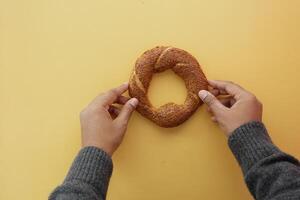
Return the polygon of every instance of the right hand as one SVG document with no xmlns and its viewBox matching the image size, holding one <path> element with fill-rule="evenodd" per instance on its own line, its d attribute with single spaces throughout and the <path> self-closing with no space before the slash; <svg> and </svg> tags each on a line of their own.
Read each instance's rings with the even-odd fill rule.
<svg viewBox="0 0 300 200">
<path fill-rule="evenodd" d="M 238 85 L 231 82 L 225 81 L 215 81 L 209 81 L 209 85 L 214 89 L 209 90 L 211 91 L 202 90 L 199 92 L 199 96 L 204 103 L 208 106 L 208 110 L 212 115 L 212 120 L 218 124 L 228 137 L 232 134 L 234 130 L 246 123 L 253 121 L 262 121 L 262 113 L 263 107 L 262 105 L 253 94 L 247 91 Z M 228 98 L 219 99 L 215 98 L 219 95 L 226 95 Z"/>
</svg>

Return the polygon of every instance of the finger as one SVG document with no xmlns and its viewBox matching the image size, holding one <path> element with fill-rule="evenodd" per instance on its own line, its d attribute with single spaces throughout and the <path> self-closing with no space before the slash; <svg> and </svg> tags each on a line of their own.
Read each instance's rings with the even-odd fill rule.
<svg viewBox="0 0 300 200">
<path fill-rule="evenodd" d="M 129 97 L 121 96 L 119 96 L 114 103 L 120 104 L 123 105 L 130 99 Z"/>
<path fill-rule="evenodd" d="M 209 92 L 205 90 L 201 90 L 199 93 L 199 96 L 204 103 L 211 109 L 212 113 L 217 114 L 215 113 L 219 113 L 219 112 L 224 110 L 225 108 L 217 98 Z"/>
<path fill-rule="evenodd" d="M 212 114 L 212 111 L 210 107 L 208 107 L 206 108 L 207 112 L 208 112 Z"/>
<path fill-rule="evenodd" d="M 120 123 L 123 124 L 127 124 L 131 116 L 131 115 L 137 106 L 138 104 L 138 100 L 135 98 L 133 98 L 126 102 L 126 103 L 123 107 L 119 115 L 116 120 Z"/>
<path fill-rule="evenodd" d="M 228 95 L 228 93 L 224 90 L 219 89 L 215 88 L 212 88 L 208 90 L 209 92 L 215 96 L 224 95 Z"/>
<path fill-rule="evenodd" d="M 243 88 L 236 84 L 231 82 L 225 81 L 213 80 L 209 80 L 209 84 L 215 88 L 216 88 L 222 91 L 223 89 L 223 93 L 225 92 L 231 95 L 235 96 L 235 98 L 239 97 L 241 94 L 246 92 Z"/>
<path fill-rule="evenodd" d="M 108 112 L 109 112 L 113 119 L 115 119 L 120 113 L 120 109 L 115 106 L 111 105 L 112 106 L 109 106 Z"/>
<path fill-rule="evenodd" d="M 128 83 L 125 83 L 121 85 L 106 92 L 102 97 L 101 101 L 102 105 L 106 106 L 111 104 L 115 102 L 118 98 L 120 96 L 126 91 L 127 91 L 128 87 Z"/>
<path fill-rule="evenodd" d="M 230 101 L 230 105 L 233 106 L 236 102 L 237 101 L 233 98 L 231 98 Z"/>
<path fill-rule="evenodd" d="M 221 91 L 215 88 L 209 88 L 209 90 L 208 91 L 215 96 L 217 96 L 221 94 L 220 92 Z"/>
<path fill-rule="evenodd" d="M 216 123 L 217 121 L 216 117 L 214 115 L 213 117 L 212 115 L 211 120 Z"/>
<path fill-rule="evenodd" d="M 208 89 L 208 91 L 214 95 L 215 96 L 224 95 L 228 95 L 228 93 L 224 90 L 215 88 L 211 86 L 209 86 Z"/>
<path fill-rule="evenodd" d="M 112 89 L 107 92 L 103 94 L 98 95 L 89 105 L 90 106 L 98 108 L 99 107 L 104 106 L 108 109 L 110 104 L 117 100 L 118 96 L 119 96 L 123 93 L 128 89 L 128 83 L 125 83 L 120 86 L 116 88 Z"/>
<path fill-rule="evenodd" d="M 227 93 L 226 91 L 221 89 L 222 90 L 219 90 L 221 95 L 228 95 L 228 91 Z"/>
</svg>

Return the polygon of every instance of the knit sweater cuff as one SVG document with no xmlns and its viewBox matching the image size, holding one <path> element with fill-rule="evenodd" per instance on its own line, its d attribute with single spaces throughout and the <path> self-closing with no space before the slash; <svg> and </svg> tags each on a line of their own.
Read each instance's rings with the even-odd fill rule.
<svg viewBox="0 0 300 200">
<path fill-rule="evenodd" d="M 72 165 L 64 182 L 66 183 L 73 181 L 78 182 L 82 182 L 91 185 L 94 189 L 96 193 L 101 194 L 106 194 L 107 189 L 112 172 L 113 164 L 111 158 L 107 153 L 100 149 L 95 147 L 89 146 L 91 147 L 85 147 L 81 149 L 74 161 Z"/>
<path fill-rule="evenodd" d="M 230 137 L 229 136 L 228 143 L 230 148 L 241 167 L 244 174 L 246 174 L 249 169 L 255 164 L 262 159 L 274 154 L 280 152 L 280 151 L 272 142 L 270 138 L 264 125 L 260 122 L 253 121 L 243 125 L 236 129 Z"/>
</svg>

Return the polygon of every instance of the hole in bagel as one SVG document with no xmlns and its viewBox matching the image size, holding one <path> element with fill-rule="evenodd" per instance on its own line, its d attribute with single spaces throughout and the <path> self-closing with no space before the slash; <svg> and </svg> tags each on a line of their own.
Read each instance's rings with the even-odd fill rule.
<svg viewBox="0 0 300 200">
<path fill-rule="evenodd" d="M 171 70 L 167 70 L 159 73 L 155 73 L 152 78 L 148 91 L 148 97 L 153 106 L 157 108 L 167 103 L 173 102 L 179 105 L 184 103 L 185 100 L 187 95 L 187 89 L 186 89 L 184 81 L 176 74 Z"/>
</svg>

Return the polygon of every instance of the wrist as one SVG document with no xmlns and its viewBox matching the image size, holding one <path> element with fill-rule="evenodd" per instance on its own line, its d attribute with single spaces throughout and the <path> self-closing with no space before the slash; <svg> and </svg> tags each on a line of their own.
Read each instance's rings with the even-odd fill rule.
<svg viewBox="0 0 300 200">
<path fill-rule="evenodd" d="M 237 160 L 241 166 L 244 174 L 257 162 L 262 159 L 276 153 L 280 151 L 272 142 L 270 137 L 263 123 L 259 121 L 251 121 L 251 122 L 244 124 L 235 130 L 228 140 L 228 144 L 231 150 L 235 156 Z"/>
<path fill-rule="evenodd" d="M 105 152 L 105 153 L 111 157 L 112 157 L 113 153 L 114 153 L 113 149 L 109 147 L 106 145 L 104 145 L 92 142 L 88 142 L 90 143 L 86 143 L 82 144 L 82 148 L 89 147 L 94 147 L 98 149 L 100 149 Z"/>
<path fill-rule="evenodd" d="M 255 122 L 262 123 L 262 121 L 257 119 L 247 119 L 249 120 L 240 121 L 236 123 L 233 123 L 230 128 L 226 129 L 228 130 L 224 132 L 226 132 L 226 136 L 229 138 L 232 134 L 234 134 L 237 129 L 243 126 L 252 122 Z"/>
<path fill-rule="evenodd" d="M 85 185 L 86 184 L 91 185 L 93 189 L 97 194 L 98 197 L 106 193 L 109 181 L 112 173 L 113 167 L 112 160 L 108 154 L 102 150 L 96 147 L 88 146 L 90 147 L 85 147 L 80 150 L 73 163 L 64 182 L 66 184 L 70 183 L 75 184 L 81 184 Z"/>
</svg>

